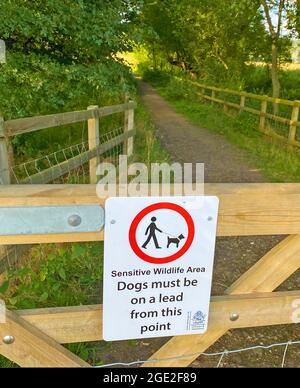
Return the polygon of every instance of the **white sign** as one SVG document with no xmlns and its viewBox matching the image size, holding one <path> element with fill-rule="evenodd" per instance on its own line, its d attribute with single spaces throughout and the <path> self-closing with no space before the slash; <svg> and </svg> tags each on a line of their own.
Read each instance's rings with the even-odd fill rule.
<svg viewBox="0 0 300 388">
<path fill-rule="evenodd" d="M 111 198 L 106 201 L 105 212 L 104 277 L 103 318 L 103 336 L 107 341 L 204 333 L 207 329 L 214 255 L 218 208 L 218 197 L 199 196 L 197 197 L 167 197 Z"/>
</svg>

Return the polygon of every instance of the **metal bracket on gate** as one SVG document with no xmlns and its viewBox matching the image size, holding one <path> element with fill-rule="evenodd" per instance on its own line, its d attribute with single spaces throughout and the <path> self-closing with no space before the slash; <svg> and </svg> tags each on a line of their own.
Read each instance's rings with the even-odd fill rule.
<svg viewBox="0 0 300 388">
<path fill-rule="evenodd" d="M 0 207 L 0 235 L 21 235 L 44 234 L 79 233 L 86 232 L 98 232 L 104 227 L 104 209 L 99 205 L 68 205 L 66 206 L 58 206 L 8 207 Z"/>
</svg>

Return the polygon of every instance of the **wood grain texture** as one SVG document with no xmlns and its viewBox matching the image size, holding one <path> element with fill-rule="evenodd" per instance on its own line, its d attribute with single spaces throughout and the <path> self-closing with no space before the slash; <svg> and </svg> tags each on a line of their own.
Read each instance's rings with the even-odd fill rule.
<svg viewBox="0 0 300 388">
<path fill-rule="evenodd" d="M 8 149 L 7 138 L 6 140 L 5 134 L 6 134 L 4 126 L 4 121 L 2 117 L 0 117 L 0 185 L 9 184 L 11 183 L 10 174 L 9 156 Z"/>
<path fill-rule="evenodd" d="M 300 268 L 300 235 L 291 235 L 273 248 L 261 259 L 246 272 L 226 290 L 226 293 L 231 294 L 238 294 L 243 293 L 243 294 L 255 292 L 266 292 L 277 288 L 281 284 L 299 268 Z"/>
<path fill-rule="evenodd" d="M 249 235 L 300 234 L 300 184 L 268 184 L 205 184 L 205 194 L 219 196 L 220 203 L 217 232 L 218 236 L 244 236 Z M 81 204 L 99 204 L 104 206 L 106 198 L 98 198 L 96 194 L 96 185 L 12 185 L 0 187 L 0 206 L 37 206 Z M 103 237 L 103 232 L 96 233 L 80 233 L 49 235 L 0 236 L 0 244 L 27 244 L 44 242 L 100 241 Z"/>
<path fill-rule="evenodd" d="M 290 291 L 292 292 L 260 293 L 245 295 L 229 295 L 212 297 L 210 307 L 209 324 L 209 328 L 219 330 L 223 329 L 253 327 L 286 324 L 292 324 L 294 311 L 293 302 L 300 299 L 300 291 Z M 103 339 L 102 332 L 102 305 L 90 305 L 88 306 L 81 306 L 37 309 L 29 310 L 20 310 L 16 313 L 25 320 L 39 329 L 60 343 L 71 343 L 80 342 L 99 341 Z M 232 312 L 239 313 L 239 319 L 233 322 L 229 319 Z"/>
<path fill-rule="evenodd" d="M 92 150 L 96 148 L 100 145 L 99 119 L 100 118 L 93 118 L 88 120 L 88 138 L 89 150 Z M 95 157 L 97 158 L 94 158 L 89 161 L 89 165 L 90 183 L 92 184 L 96 184 L 97 182 L 97 173 L 96 175 L 97 166 L 100 160 L 99 157 Z M 88 110 L 93 110 L 98 109 L 98 106 L 90 106 L 89 105 Z"/>
<path fill-rule="evenodd" d="M 5 121 L 4 126 L 8 136 L 14 136 L 19 134 L 33 132 L 38 130 L 71 124 L 88 120 L 88 119 L 104 117 L 106 116 L 125 111 L 127 109 L 133 109 L 136 107 L 136 103 L 130 101 L 129 103 L 99 108 L 95 110 L 89 111 L 88 110 L 69 112 L 33 117 L 23 118 Z"/>
<path fill-rule="evenodd" d="M 1 340 L 5 335 L 10 335 L 16 337 L 14 343 L 8 345 L 0 341 L 0 353 L 12 361 L 23 367 L 89 367 L 89 364 L 85 362 L 58 343 L 52 338 L 25 320 L 13 311 L 7 311 L 6 318 L 6 323 L 0 324 L 0 336 Z"/>
<path fill-rule="evenodd" d="M 39 329 L 59 343 L 70 343 L 96 341 L 102 340 L 102 305 L 90 305 L 88 306 L 76 306 L 68 307 L 48 308 L 28 310 L 20 310 L 16 313 L 25 320 Z"/>
<path fill-rule="evenodd" d="M 226 291 L 231 294 L 241 294 L 257 290 L 263 284 L 263 289 L 269 292 L 274 291 L 274 284 L 278 285 L 277 274 L 273 272 L 273 268 L 281 268 L 281 272 L 280 279 L 282 282 L 290 276 L 294 271 L 300 267 L 300 260 L 293 265 L 286 265 L 286 258 L 291 256 L 291 252 L 295 251 L 295 245 L 300 246 L 300 236 L 292 236 L 278 244 L 277 249 L 273 249 L 272 255 L 269 253 L 265 256 L 257 263 L 256 268 L 250 270 L 245 274 L 232 286 Z M 203 352 L 218 340 L 222 336 L 227 332 L 228 327 L 215 327 L 209 325 L 207 332 L 201 335 L 185 336 L 174 337 L 149 358 L 152 360 L 162 360 L 158 362 L 146 363 L 142 365 L 148 367 L 182 367 L 190 365 L 198 356 L 197 353 Z M 166 360 L 177 355 L 186 355 L 186 358 L 170 360 Z M 255 318 L 253 316 L 253 323 L 256 324 Z M 263 267 L 267 274 L 261 270 Z M 277 304 L 277 310 L 281 306 Z"/>
</svg>

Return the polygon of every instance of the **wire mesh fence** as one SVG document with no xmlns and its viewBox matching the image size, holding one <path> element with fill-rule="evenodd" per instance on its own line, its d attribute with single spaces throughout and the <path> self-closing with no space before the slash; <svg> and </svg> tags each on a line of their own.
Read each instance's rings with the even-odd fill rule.
<svg viewBox="0 0 300 388">
<path fill-rule="evenodd" d="M 22 257 L 29 250 L 29 246 L 23 245 L 1 245 L 0 248 L 0 274 L 11 268 L 13 268 L 18 262 L 21 256 Z"/>
<path fill-rule="evenodd" d="M 36 255 L 38 261 L 46 261 L 45 258 L 58 257 L 78 261 L 77 265 L 81 265 L 82 273 L 79 278 L 78 272 L 74 271 L 74 281 L 68 291 L 79 297 L 82 287 L 89 292 L 84 291 L 84 297 L 88 297 L 88 302 L 101 302 L 100 293 L 102 275 L 101 270 L 102 257 L 100 253 L 102 248 L 101 242 L 92 244 L 76 244 L 71 248 L 66 248 L 66 244 L 46 245 L 24 246 L 3 246 L 4 257 L 0 263 L 0 272 L 1 274 L 1 262 L 11 269 L 22 254 L 19 250 L 25 249 L 27 253 L 30 247 L 30 257 Z M 201 352 L 188 355 L 178 354 L 165 360 L 170 361 L 195 356 L 199 357 L 192 366 L 213 366 L 217 368 L 235 366 L 254 366 L 246 363 L 247 359 L 241 358 L 237 361 L 232 359 L 233 356 L 259 351 L 266 352 L 274 352 L 277 362 L 271 361 L 269 366 L 291 366 L 287 361 L 289 354 L 293 351 L 293 359 L 299 355 L 299 349 L 296 345 L 300 344 L 299 340 L 290 340 L 268 344 L 260 344 L 252 346 L 227 349 L 221 351 Z M 22 183 L 23 178 L 28 178 L 33 174 L 37 174 L 54 167 L 73 158 L 78 157 L 88 151 L 88 141 L 82 141 L 41 157 L 13 166 L 12 173 L 17 183 Z M 89 172 L 88 163 L 83 161 L 79 168 L 70 170 L 58 179 L 52 181 L 52 183 L 89 183 Z M 150 359 L 127 361 L 119 360 L 109 363 L 104 363 L 96 356 L 96 362 L 102 362 L 102 367 L 123 366 L 137 366 L 141 364 L 154 363 L 162 361 Z M 117 145 L 100 155 L 102 160 L 117 164 L 119 155 L 123 152 L 123 143 Z M 62 295 L 64 290 L 56 289 L 58 282 L 68 287 L 69 280 L 67 275 L 64 271 L 64 267 L 55 267 L 53 271 L 59 281 L 51 285 L 55 293 Z M 100 143 L 105 144 L 124 132 L 123 127 L 119 127 L 99 137 Z M 38 295 L 38 304 L 48 303 L 51 295 L 45 291 Z M 36 267 L 37 278 L 42 282 L 43 277 L 47 275 L 44 268 Z M 93 264 L 88 259 L 83 262 L 82 258 L 93 258 L 92 251 L 98 257 Z M 91 265 L 99 265 L 98 269 L 91 273 Z M 104 347 L 99 344 L 93 346 L 97 355 L 97 346 Z M 238 103 L 237 95 L 231 102 Z M 286 111 L 282 113 L 288 116 L 290 112 Z M 286 130 L 282 125 L 278 130 Z M 202 358 L 211 360 L 203 362 Z M 88 274 L 88 278 L 84 277 L 84 273 Z M 26 277 L 29 273 L 24 272 Z M 86 301 L 81 299 L 81 303 Z M 264 357 L 264 352 L 260 357 Z"/>
<path fill-rule="evenodd" d="M 65 184 L 86 184 L 90 183 L 90 179 L 89 162 L 84 160 L 80 163 L 79 167 L 75 168 L 68 164 L 69 161 L 86 153 L 89 149 L 89 139 L 57 150 L 46 155 L 17 164 L 10 167 L 10 173 L 14 184 L 32 183 L 30 177 L 40 175 L 41 179 L 40 183 Z M 14 267 L 30 250 L 30 246 L 26 245 L 12 246 L 14 245 L 0 245 L 0 274 L 6 270 Z M 98 158 L 99 162 L 108 162 L 114 164 L 117 168 L 119 160 L 119 155 L 122 155 L 124 146 L 123 142 L 111 147 L 103 153 L 99 153 Z M 124 133 L 124 126 L 119 126 L 99 136 L 99 143 L 103 146 Z M 51 173 L 47 183 L 43 177 L 42 172 L 49 171 L 55 167 L 59 167 L 62 163 L 66 163 L 67 171 L 57 178 L 51 180 Z M 35 179 L 35 183 L 39 183 L 39 179 Z"/>
<path fill-rule="evenodd" d="M 89 150 L 89 139 L 58 150 L 49 154 L 14 165 L 9 168 L 13 179 L 13 183 L 18 184 L 27 183 L 31 183 L 31 178 L 33 175 L 40 174 L 44 171 L 59 165 L 81 155 Z M 83 161 L 78 168 L 74 169 L 70 167 L 67 172 L 57 179 L 53 179 L 49 178 L 49 183 L 72 183 L 77 184 L 84 183 L 88 183 L 88 178 L 89 174 L 87 162 Z M 123 153 L 123 144 L 121 143 L 112 147 L 101 155 L 99 151 L 99 156 L 101 161 L 108 161 L 116 165 L 118 164 L 118 157 Z M 118 127 L 100 136 L 99 140 L 101 145 L 105 144 L 122 134 L 124 130 L 123 127 Z"/>
<path fill-rule="evenodd" d="M 157 359 L 137 360 L 129 362 L 117 362 L 96 366 L 97 368 L 118 367 L 124 367 L 139 366 L 143 364 L 147 366 L 148 363 L 154 364 L 163 361 L 173 361 L 187 358 L 197 356 L 200 358 L 191 365 L 193 367 L 206 367 L 206 359 L 211 359 L 208 361 L 210 367 L 220 368 L 236 366 L 234 363 L 230 364 L 230 355 L 240 354 L 240 355 L 246 352 L 253 352 L 259 350 L 272 352 L 273 348 L 281 353 L 280 360 L 277 365 L 271 365 L 273 366 L 283 368 L 288 366 L 286 363 L 289 348 L 293 345 L 300 345 L 300 340 L 292 341 L 290 340 L 286 342 L 275 343 L 264 345 L 263 344 L 228 350 L 226 349 L 219 352 L 202 352 L 175 356 L 163 359 Z M 251 367 L 251 365 L 243 365 L 242 363 L 237 367 Z M 298 347 L 296 350 L 298 355 L 300 350 Z"/>
<path fill-rule="evenodd" d="M 175 350 L 171 357 L 154 359 L 151 355 L 156 350 L 165 342 L 164 338 L 122 341 L 110 343 L 99 341 L 88 343 L 82 343 L 80 349 L 74 346 L 67 346 L 73 351 L 83 357 L 92 365 L 96 367 L 137 367 L 151 363 L 152 367 L 163 361 L 173 361 L 187 359 L 191 357 L 196 358 L 190 366 L 195 368 L 204 367 L 222 368 L 239 367 L 296 367 L 299 359 L 300 349 L 299 331 L 291 331 L 281 326 L 272 326 L 267 328 L 237 329 L 231 332 L 220 341 L 204 352 L 184 353 Z M 7 296 L 7 305 L 10 309 L 41 308 L 49 306 L 56 307 L 84 304 L 102 304 L 103 241 L 86 243 L 35 244 L 27 254 L 24 263 L 10 273 L 10 290 Z"/>
<path fill-rule="evenodd" d="M 252 120 L 255 128 L 272 138 L 283 143 L 300 147 L 299 112 L 299 105 L 298 101 L 290 101 L 278 99 L 278 101 L 267 96 L 254 95 L 254 94 L 218 88 L 199 84 L 191 81 L 192 86 L 196 86 L 196 90 L 200 91 L 199 96 L 203 101 L 218 105 L 223 105 L 225 110 L 232 115 L 243 115 L 243 118 Z"/>
</svg>

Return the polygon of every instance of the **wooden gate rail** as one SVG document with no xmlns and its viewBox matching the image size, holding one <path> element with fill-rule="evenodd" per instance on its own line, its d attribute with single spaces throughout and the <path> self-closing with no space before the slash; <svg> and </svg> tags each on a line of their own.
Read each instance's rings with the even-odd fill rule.
<svg viewBox="0 0 300 388">
<path fill-rule="evenodd" d="M 17 180 L 20 184 L 46 184 L 52 182 L 85 164 L 89 162 L 89 180 L 91 184 L 97 183 L 97 175 L 96 170 L 100 160 L 100 156 L 113 149 L 117 146 L 123 144 L 123 153 L 130 157 L 133 155 L 133 140 L 135 135 L 134 124 L 134 110 L 136 107 L 136 102 L 130 101 L 124 104 L 104 107 L 90 106 L 85 111 L 70 112 L 34 117 L 23 118 L 5 121 L 0 116 L 0 185 L 13 183 Z M 9 138 L 17 135 L 36 131 L 47 128 L 51 128 L 63 125 L 77 123 L 83 121 L 87 121 L 88 133 L 88 150 L 76 156 L 62 162 L 55 165 L 29 176 L 23 179 L 17 179 L 15 175 L 13 171 L 13 150 L 9 142 Z M 124 124 L 123 133 L 104 143 L 100 144 L 100 118 L 122 112 L 124 112 Z M 17 261 L 16 256 L 22 254 L 21 247 L 0 247 L 0 274 L 4 272 L 6 268 Z"/>
<path fill-rule="evenodd" d="M 218 236 L 244 236 L 251 235 L 300 234 L 300 183 L 290 184 L 254 184 L 205 184 L 205 195 L 217 195 L 220 199 L 220 205 L 217 232 Z M 87 204 L 97 204 L 104 205 L 106 198 L 97 198 L 95 185 L 56 185 L 21 185 L 7 186 L 0 186 L 0 206 L 23 206 Z M 85 241 L 103 241 L 103 232 L 92 233 L 73 233 L 46 235 L 34 235 L 0 236 L 1 244 L 30 244 L 38 242 L 45 243 Z"/>
<path fill-rule="evenodd" d="M 218 224 L 218 236 L 224 236 L 281 234 L 289 236 L 272 249 L 226 290 L 226 295 L 211 297 L 208 331 L 201 335 L 176 336 L 171 339 L 154 354 L 144 366 L 187 366 L 197 357 L 197 353 L 203 352 L 230 329 L 285 324 L 293 324 L 295 311 L 294 301 L 300 299 L 300 291 L 272 292 L 277 287 L 300 267 L 300 184 L 209 184 L 205 185 L 205 194 L 216 195 L 220 198 L 220 208 Z M 0 339 L 6 335 L 13 335 L 16 341 L 10 345 L 0 342 L 0 353 L 22 366 L 89 366 L 59 344 L 102 340 L 102 305 L 25 310 L 14 312 L 8 311 L 6 324 L 0 324 Z M 17 187 L 6 186 L 0 187 L 0 206 L 23 206 L 81 204 L 105 204 L 105 199 L 97 198 L 95 185 L 41 185 L 31 186 L 26 185 Z M 69 235 L 25 236 L 0 236 L 0 243 L 45 243 L 67 241 L 90 241 L 103 239 L 103 233 L 74 233 Z M 238 314 L 238 319 L 234 321 L 229 320 L 233 313 Z M 187 357 L 174 360 L 169 359 L 181 355 Z"/>
<path fill-rule="evenodd" d="M 245 295 L 229 295 L 213 297 L 211 299 L 209 322 L 209 328 L 225 328 L 229 329 L 262 326 L 277 325 L 293 323 L 292 316 L 293 311 L 292 302 L 296 299 L 300 299 L 300 291 L 289 291 L 287 292 L 256 293 Z M 60 343 L 70 343 L 96 341 L 103 340 L 102 331 L 102 305 L 89 305 L 83 306 L 48 308 L 16 311 L 18 315 Z M 238 311 L 240 318 L 236 321 L 231 321 L 230 316 L 233 311 Z M 280 311 L 277 310 L 279 304 L 281 307 Z"/>
</svg>

